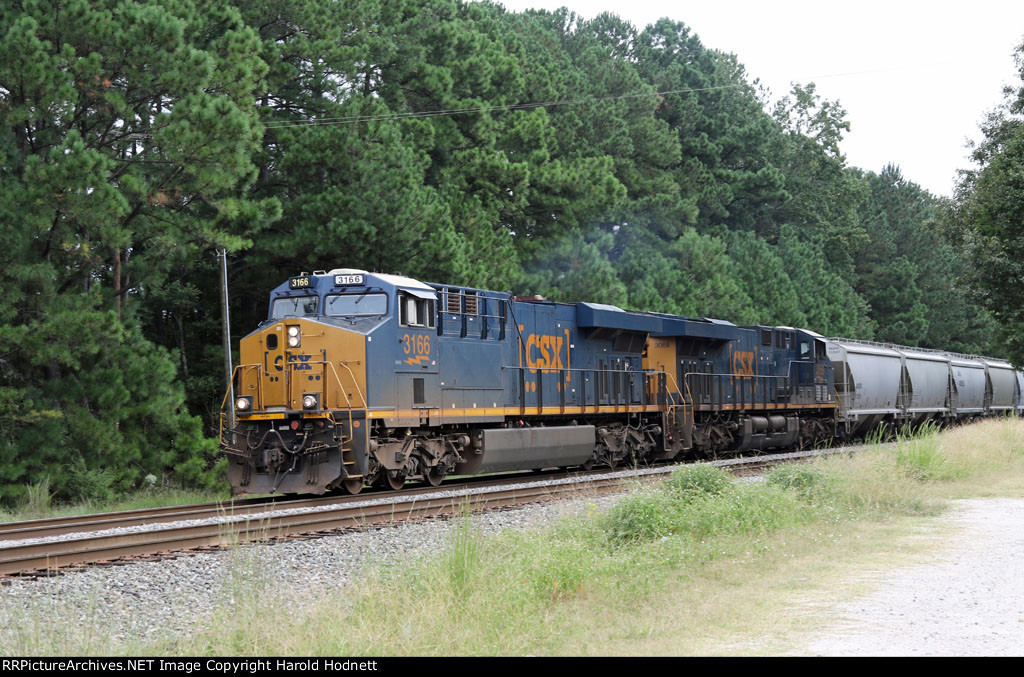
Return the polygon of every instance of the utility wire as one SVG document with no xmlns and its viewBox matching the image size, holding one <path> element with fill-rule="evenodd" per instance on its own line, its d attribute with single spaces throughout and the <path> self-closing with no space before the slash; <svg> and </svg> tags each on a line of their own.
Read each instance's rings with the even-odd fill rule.
<svg viewBox="0 0 1024 677">
<path fill-rule="evenodd" d="M 742 84 L 734 84 L 703 88 L 692 88 L 654 92 L 637 93 L 585 99 L 527 103 L 454 109 L 363 116 L 359 115 L 343 117 L 324 118 L 317 120 L 289 121 L 269 121 L 264 123 L 265 129 L 281 129 L 297 127 L 325 126 L 329 125 L 388 120 L 450 116 L 466 114 L 499 111 L 527 110 L 545 107 L 562 106 L 604 102 L 634 98 L 638 98 L 733 89 L 746 86 Z"/>
<path fill-rule="evenodd" d="M 325 126 L 365 122 L 450 116 L 499 111 L 528 110 L 545 107 L 576 105 L 666 95 L 718 91 L 743 87 L 745 83 L 701 88 L 691 88 L 653 92 L 648 92 L 584 99 L 526 103 L 497 106 L 489 106 L 375 115 L 359 115 L 303 120 L 290 120 L 268 121 L 264 123 L 264 129 L 285 129 L 299 127 Z M 905 70 L 904 66 L 890 67 L 821 75 L 809 79 L 809 81 L 897 70 Z"/>
</svg>

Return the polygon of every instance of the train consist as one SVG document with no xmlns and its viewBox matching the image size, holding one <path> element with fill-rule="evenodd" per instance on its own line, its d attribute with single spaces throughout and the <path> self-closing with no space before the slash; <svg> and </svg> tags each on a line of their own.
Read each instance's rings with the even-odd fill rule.
<svg viewBox="0 0 1024 677">
<path fill-rule="evenodd" d="M 222 423 L 221 449 L 229 458 L 229 477 L 234 493 L 320 493 L 341 487 L 355 494 L 370 484 L 400 489 L 408 479 L 437 485 L 446 476 L 542 468 L 610 466 L 815 444 L 862 434 L 876 427 L 946 423 L 994 415 L 1024 415 L 1024 375 L 1005 361 L 845 339 L 830 339 L 806 330 L 768 326 L 741 327 L 726 321 L 630 311 L 595 303 L 562 303 L 458 286 L 427 284 L 401 276 L 342 269 L 294 276 L 271 292 L 268 319 L 241 341 L 241 363 L 235 368 L 234 395 Z"/>
</svg>

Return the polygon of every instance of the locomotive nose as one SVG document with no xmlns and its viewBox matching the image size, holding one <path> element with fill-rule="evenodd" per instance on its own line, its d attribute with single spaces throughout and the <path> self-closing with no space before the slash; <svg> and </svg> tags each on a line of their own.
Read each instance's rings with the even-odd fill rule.
<svg viewBox="0 0 1024 677">
<path fill-rule="evenodd" d="M 243 339 L 237 396 L 251 398 L 251 410 L 236 413 L 258 414 L 365 409 L 366 381 L 365 368 L 366 336 L 357 332 L 303 318 L 296 318 L 279 321 Z"/>
<path fill-rule="evenodd" d="M 242 339 L 241 361 L 236 371 L 237 400 L 245 400 L 246 407 L 236 407 L 237 426 L 222 438 L 222 450 L 233 460 L 228 469 L 234 493 L 320 493 L 358 473 L 361 463 L 353 461 L 358 445 L 366 446 L 360 423 L 366 415 L 366 335 L 309 318 L 284 318 Z"/>
</svg>

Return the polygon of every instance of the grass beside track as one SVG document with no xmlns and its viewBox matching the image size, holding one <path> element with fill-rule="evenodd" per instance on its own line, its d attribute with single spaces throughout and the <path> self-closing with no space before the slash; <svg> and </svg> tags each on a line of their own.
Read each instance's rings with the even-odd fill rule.
<svg viewBox="0 0 1024 677">
<path fill-rule="evenodd" d="M 27 502 L 12 509 L 0 508 L 0 522 L 5 522 L 76 516 L 81 515 L 139 509 L 144 509 L 231 500 L 230 491 L 192 491 L 179 489 L 161 488 L 144 489 L 128 495 L 107 501 L 86 501 L 66 504 L 52 502 L 48 484 L 45 482 L 29 487 Z"/>
<path fill-rule="evenodd" d="M 216 611 L 210 630 L 182 638 L 127 646 L 51 645 L 37 634 L 27 632 L 16 645 L 2 648 L 14 654 L 127 652 L 193 655 L 692 655 L 773 653 L 786 650 L 785 637 L 814 627 L 808 608 L 859 592 L 858 584 L 842 582 L 845 572 L 888 568 L 910 560 L 934 546 L 945 525 L 938 517 L 953 498 L 996 496 L 1024 497 L 1024 421 L 1001 420 L 899 440 L 896 445 L 772 469 L 764 482 L 736 483 L 721 471 L 705 466 L 680 468 L 660 489 L 637 488 L 605 513 L 595 508 L 537 530 L 511 530 L 492 535 L 481 535 L 472 516 L 457 520 L 448 543 L 432 556 L 374 565 L 346 595 L 313 600 L 300 615 L 284 608 L 290 589 L 302 581 L 268 581 L 245 548 L 239 549 L 231 574 L 232 604 Z M 47 620 L 73 626 L 74 618 Z"/>
</svg>

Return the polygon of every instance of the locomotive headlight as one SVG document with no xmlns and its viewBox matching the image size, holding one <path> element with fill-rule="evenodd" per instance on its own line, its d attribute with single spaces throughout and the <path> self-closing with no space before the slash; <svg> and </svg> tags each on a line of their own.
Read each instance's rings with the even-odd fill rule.
<svg viewBox="0 0 1024 677">
<path fill-rule="evenodd" d="M 236 408 L 240 411 L 247 411 L 251 409 L 251 397 L 239 397 L 236 401 Z"/>
<path fill-rule="evenodd" d="M 289 326 L 288 329 L 288 335 L 291 337 L 298 337 L 300 332 L 298 326 Z"/>
<path fill-rule="evenodd" d="M 306 394 L 303 398 L 302 403 L 304 409 L 317 409 L 319 402 L 319 397 L 314 394 Z"/>
<path fill-rule="evenodd" d="M 300 330 L 298 326 L 289 326 L 287 329 L 287 340 L 289 347 L 299 347 L 301 342 Z"/>
</svg>

